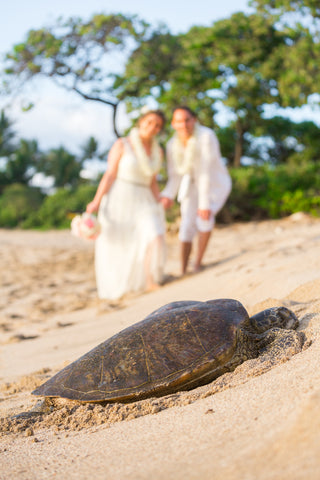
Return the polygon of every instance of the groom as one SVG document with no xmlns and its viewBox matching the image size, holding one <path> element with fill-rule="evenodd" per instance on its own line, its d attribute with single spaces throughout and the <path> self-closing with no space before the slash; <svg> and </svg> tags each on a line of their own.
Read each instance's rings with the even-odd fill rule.
<svg viewBox="0 0 320 480">
<path fill-rule="evenodd" d="M 177 193 L 181 211 L 181 221 L 179 235 L 181 246 L 181 260 L 182 274 L 186 274 L 194 237 L 198 233 L 198 247 L 193 271 L 200 271 L 201 263 L 209 241 L 211 233 L 215 223 L 215 216 L 225 203 L 231 190 L 231 179 L 225 166 L 221 159 L 219 143 L 215 133 L 210 129 L 199 124 L 195 113 L 186 106 L 180 106 L 174 109 L 171 125 L 176 132 L 167 145 L 168 182 L 161 194 L 164 208 L 170 208 Z"/>
</svg>

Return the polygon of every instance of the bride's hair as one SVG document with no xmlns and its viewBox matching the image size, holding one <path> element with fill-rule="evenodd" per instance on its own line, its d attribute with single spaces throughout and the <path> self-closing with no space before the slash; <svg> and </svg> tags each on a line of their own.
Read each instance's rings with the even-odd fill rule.
<svg viewBox="0 0 320 480">
<path fill-rule="evenodd" d="M 164 114 L 161 110 L 157 109 L 152 109 L 154 110 L 148 110 L 142 113 L 139 118 L 138 121 L 138 126 L 140 122 L 140 121 L 148 116 L 148 115 L 153 114 L 157 115 L 162 121 L 162 127 L 163 129 L 166 122 L 166 118 Z"/>
</svg>

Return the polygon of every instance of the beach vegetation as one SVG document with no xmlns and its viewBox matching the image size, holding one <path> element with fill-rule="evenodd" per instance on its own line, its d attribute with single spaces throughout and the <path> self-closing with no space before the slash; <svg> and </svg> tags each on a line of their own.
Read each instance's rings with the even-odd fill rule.
<svg viewBox="0 0 320 480">
<path fill-rule="evenodd" d="M 16 183 L 10 185 L 5 188 L 0 197 L 0 226 L 2 227 L 11 228 L 21 226 L 26 219 L 34 212 L 38 211 L 40 209 L 44 199 L 44 196 L 40 190 L 23 184 Z"/>
<path fill-rule="evenodd" d="M 223 210 L 219 215 L 222 221 L 245 221 L 282 218 L 297 212 L 304 212 L 314 216 L 320 216 L 320 163 L 308 162 L 297 164 L 291 163 L 274 166 L 269 164 L 249 166 L 238 169 L 231 169 L 233 184 L 232 192 Z"/>
<path fill-rule="evenodd" d="M 73 217 L 78 213 L 82 213 L 95 194 L 96 189 L 95 185 L 85 184 L 87 185 L 80 185 L 77 189 L 67 188 L 59 188 L 54 194 L 46 196 L 37 210 L 30 210 L 28 215 L 23 220 L 20 225 L 21 228 L 35 228 L 44 230 L 51 229 L 59 229 L 70 228 L 70 224 Z"/>
<path fill-rule="evenodd" d="M 320 217 L 320 164 L 313 162 L 297 163 L 276 165 L 264 164 L 230 169 L 233 185 L 231 194 L 226 204 L 217 217 L 218 223 L 230 223 L 236 221 L 246 221 L 282 218 L 297 212 L 304 212 L 316 217 Z M 88 182 L 79 185 L 75 188 L 67 187 L 57 189 L 54 194 L 44 194 L 40 189 L 21 184 L 13 184 L 5 188 L 0 198 L 0 227 L 11 228 L 59 229 L 68 228 L 74 215 L 83 212 L 95 194 L 96 184 Z M 176 203 L 167 213 L 167 220 L 169 224 L 178 221 L 180 206 Z"/>
</svg>

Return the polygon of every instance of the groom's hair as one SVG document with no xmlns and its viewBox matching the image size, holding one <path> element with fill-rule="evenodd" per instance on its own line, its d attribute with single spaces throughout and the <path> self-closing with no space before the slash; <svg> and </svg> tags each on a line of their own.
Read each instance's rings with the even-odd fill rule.
<svg viewBox="0 0 320 480">
<path fill-rule="evenodd" d="M 188 106 L 182 105 L 180 106 L 178 106 L 173 109 L 173 113 L 174 115 L 175 111 L 179 110 L 183 110 L 189 113 L 192 117 L 197 118 L 197 114 L 190 108 Z"/>
</svg>

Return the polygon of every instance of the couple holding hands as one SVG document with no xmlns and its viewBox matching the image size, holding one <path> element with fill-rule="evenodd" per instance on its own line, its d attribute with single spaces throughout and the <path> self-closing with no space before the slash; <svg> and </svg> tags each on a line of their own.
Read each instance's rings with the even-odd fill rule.
<svg viewBox="0 0 320 480">
<path fill-rule="evenodd" d="M 141 116 L 136 127 L 131 130 L 128 136 L 117 140 L 110 150 L 107 169 L 101 180 L 94 198 L 87 206 L 87 213 L 98 212 L 98 217 L 101 227 L 101 233 L 96 241 L 95 263 L 98 297 L 105 299 L 116 299 L 129 292 L 151 290 L 157 288 L 161 283 L 164 271 L 165 255 L 165 219 L 164 210 L 171 207 L 176 196 L 181 206 L 181 220 L 179 234 L 181 246 L 181 266 L 182 274 L 186 274 L 194 237 L 198 234 L 198 245 L 193 269 L 198 272 L 215 222 L 215 216 L 224 204 L 231 190 L 231 179 L 221 157 L 219 143 L 215 134 L 212 130 L 199 124 L 195 113 L 186 106 L 180 106 L 174 109 L 171 124 L 175 132 L 166 147 L 168 180 L 164 189 L 160 192 L 157 181 L 157 176 L 163 163 L 163 153 L 156 138 L 165 125 L 165 115 L 159 110 L 150 110 Z"/>
</svg>

